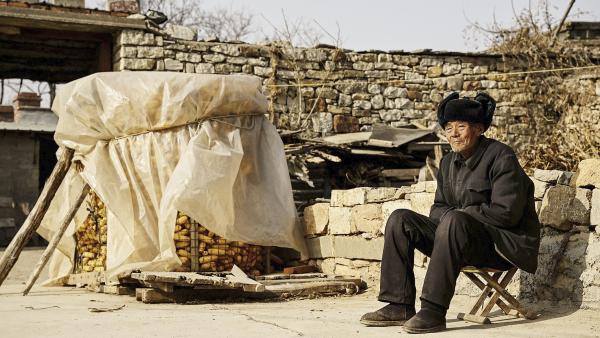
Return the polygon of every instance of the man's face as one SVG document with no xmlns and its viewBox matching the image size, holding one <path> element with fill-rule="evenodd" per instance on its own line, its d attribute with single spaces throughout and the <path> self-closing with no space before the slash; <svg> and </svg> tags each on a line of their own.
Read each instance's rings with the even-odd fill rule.
<svg viewBox="0 0 600 338">
<path fill-rule="evenodd" d="M 462 154 L 470 154 L 476 145 L 480 135 L 483 133 L 483 126 L 480 124 L 476 124 L 464 121 L 452 121 L 447 123 L 445 130 L 448 140 L 453 151 Z"/>
</svg>

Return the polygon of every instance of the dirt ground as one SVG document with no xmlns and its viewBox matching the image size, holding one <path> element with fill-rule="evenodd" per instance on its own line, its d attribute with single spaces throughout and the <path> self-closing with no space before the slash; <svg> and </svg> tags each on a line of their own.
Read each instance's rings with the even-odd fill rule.
<svg viewBox="0 0 600 338">
<path fill-rule="evenodd" d="M 383 304 L 377 302 L 373 292 L 366 292 L 362 295 L 274 302 L 247 302 L 183 305 L 165 304 L 148 305 L 138 302 L 132 297 L 92 293 L 83 289 L 60 287 L 34 287 L 29 296 L 21 296 L 23 285 L 41 253 L 41 249 L 32 249 L 24 251 L 16 266 L 0 289 L 0 337 L 199 337 L 299 337 L 387 337 L 393 335 L 406 335 L 401 327 L 369 328 L 363 326 L 357 321 L 363 313 L 377 308 Z M 482 325 L 462 322 L 455 319 L 458 311 L 464 311 L 473 300 L 467 297 L 455 297 L 447 316 L 447 331 L 431 335 L 450 337 L 600 337 L 600 311 L 580 310 L 538 304 L 541 315 L 537 320 L 530 321 L 505 317 L 494 317 L 492 325 Z M 112 312 L 91 312 L 89 308 L 117 308 L 125 305 L 122 309 Z"/>
</svg>

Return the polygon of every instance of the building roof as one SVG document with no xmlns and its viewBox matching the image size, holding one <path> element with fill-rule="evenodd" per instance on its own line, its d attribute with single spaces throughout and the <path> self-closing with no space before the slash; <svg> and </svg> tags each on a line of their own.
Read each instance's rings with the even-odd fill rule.
<svg viewBox="0 0 600 338">
<path fill-rule="evenodd" d="M 13 122 L 0 122 L 0 131 L 20 131 L 39 132 L 54 133 L 58 120 L 58 116 L 53 113 L 50 109 L 44 108 L 28 108 L 30 107 L 19 110 L 17 120 Z"/>
</svg>

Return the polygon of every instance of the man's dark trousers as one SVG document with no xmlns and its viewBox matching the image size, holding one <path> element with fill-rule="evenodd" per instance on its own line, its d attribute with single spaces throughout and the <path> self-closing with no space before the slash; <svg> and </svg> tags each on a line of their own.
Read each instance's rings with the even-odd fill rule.
<svg viewBox="0 0 600 338">
<path fill-rule="evenodd" d="M 495 251 L 493 241 L 485 230 L 484 225 L 467 214 L 460 211 L 451 210 L 443 216 L 439 224 L 435 224 L 427 217 L 406 209 L 401 209 L 393 212 L 386 224 L 384 249 L 382 259 L 379 301 L 414 305 L 416 296 L 415 279 L 413 269 L 415 248 L 430 257 L 427 271 L 422 291 L 421 298 L 444 307 L 448 308 L 455 289 L 456 281 L 462 267 L 468 265 L 506 270 L 512 266 Z"/>
</svg>

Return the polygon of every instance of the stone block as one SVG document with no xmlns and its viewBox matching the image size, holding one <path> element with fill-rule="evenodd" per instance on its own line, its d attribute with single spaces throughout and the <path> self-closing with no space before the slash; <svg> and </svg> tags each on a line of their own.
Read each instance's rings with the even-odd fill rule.
<svg viewBox="0 0 600 338">
<path fill-rule="evenodd" d="M 549 170 L 535 169 L 534 174 L 534 178 L 540 181 L 555 184 L 558 180 L 558 179 L 562 174 L 564 172 L 557 170 Z"/>
<path fill-rule="evenodd" d="M 534 198 L 539 200 L 543 199 L 544 195 L 550 184 L 546 182 L 533 178 L 532 177 L 532 181 L 534 185 Z"/>
<path fill-rule="evenodd" d="M 453 77 L 449 77 L 446 79 L 446 83 L 447 89 L 452 90 L 461 90 L 464 82 L 463 76 L 451 76 Z"/>
<path fill-rule="evenodd" d="M 166 59 L 164 60 L 165 64 L 165 69 L 168 71 L 182 71 L 184 66 L 182 62 L 178 60 L 172 59 Z"/>
<path fill-rule="evenodd" d="M 140 46 L 136 48 L 137 52 L 137 57 L 140 58 L 163 58 L 164 56 L 164 50 L 162 47 Z"/>
<path fill-rule="evenodd" d="M 410 200 L 411 206 L 411 210 L 423 215 L 428 216 L 431 208 L 434 202 L 435 194 L 433 193 L 413 193 Z"/>
<path fill-rule="evenodd" d="M 576 188 L 575 196 L 571 202 L 568 215 L 568 221 L 579 224 L 588 225 L 590 224 L 590 214 L 591 206 L 592 190 L 583 188 Z"/>
<path fill-rule="evenodd" d="M 593 189 L 591 203 L 590 221 L 590 225 L 595 226 L 597 230 L 600 229 L 600 188 Z"/>
<path fill-rule="evenodd" d="M 309 257 L 314 259 L 323 258 L 335 257 L 334 246 L 334 236 L 328 236 L 323 236 L 307 239 L 306 241 Z"/>
<path fill-rule="evenodd" d="M 352 226 L 351 208 L 345 207 L 329 207 L 329 233 L 339 235 L 346 235 L 355 232 Z"/>
<path fill-rule="evenodd" d="M 548 189 L 542 201 L 539 217 L 541 223 L 561 230 L 569 230 L 572 225 L 569 221 L 569 209 L 571 206 L 571 202 L 575 195 L 575 189 L 569 186 L 557 185 Z"/>
<path fill-rule="evenodd" d="M 120 35 L 119 40 L 120 44 L 131 45 L 154 45 L 155 43 L 154 35 L 151 33 L 146 33 L 140 30 L 123 30 Z"/>
<path fill-rule="evenodd" d="M 313 131 L 321 133 L 327 133 L 333 131 L 333 115 L 330 113 L 323 112 L 315 114 L 311 118 L 313 129 Z"/>
<path fill-rule="evenodd" d="M 587 159 L 580 162 L 577 170 L 573 178 L 575 186 L 580 187 L 595 187 L 600 188 L 600 159 Z"/>
<path fill-rule="evenodd" d="M 366 203 L 376 203 L 389 201 L 403 198 L 406 194 L 410 192 L 410 187 L 406 186 L 398 188 L 390 188 L 386 187 L 382 188 L 374 188 L 366 191 Z"/>
<path fill-rule="evenodd" d="M 196 73 L 208 74 L 212 74 L 215 73 L 215 68 L 213 64 L 207 63 L 200 63 L 196 65 L 196 70 L 195 68 Z"/>
<path fill-rule="evenodd" d="M 218 54 L 207 54 L 203 56 L 203 58 L 205 62 L 214 63 L 219 63 L 224 62 L 226 58 L 224 55 Z"/>
<path fill-rule="evenodd" d="M 432 66 L 427 69 L 427 76 L 432 78 L 434 77 L 438 77 L 442 75 L 442 71 L 443 71 L 442 67 L 438 66 Z"/>
<path fill-rule="evenodd" d="M 156 60 L 152 59 L 121 59 L 121 64 L 122 70 L 154 70 L 154 69 L 156 65 Z"/>
<path fill-rule="evenodd" d="M 335 132 L 340 133 L 344 133 L 359 132 L 359 121 L 357 117 L 351 116 L 339 115 L 335 115 L 333 121 L 333 128 Z"/>
<path fill-rule="evenodd" d="M 365 239 L 359 236 L 334 236 L 334 247 L 335 257 L 354 259 L 373 260 L 381 260 L 383 250 L 384 240 L 382 236 L 374 239 Z"/>
<path fill-rule="evenodd" d="M 367 193 L 372 188 L 359 187 L 361 188 L 357 188 L 345 190 L 332 190 L 331 195 L 331 206 L 335 207 L 348 206 L 352 206 L 366 203 Z"/>
<path fill-rule="evenodd" d="M 405 88 L 393 87 L 386 87 L 383 92 L 383 96 L 387 98 L 406 98 L 409 91 Z"/>
<path fill-rule="evenodd" d="M 353 207 L 351 212 L 352 220 L 352 228 L 357 230 L 358 232 L 362 232 L 376 234 L 380 230 L 381 226 L 382 219 L 381 204 L 366 204 L 362 205 L 358 205 Z"/>
<path fill-rule="evenodd" d="M 400 200 L 386 202 L 382 204 L 382 223 L 380 231 L 381 233 L 385 233 L 385 228 L 388 220 L 393 211 L 400 209 L 407 209 L 411 210 L 411 201 L 402 199 Z"/>
<path fill-rule="evenodd" d="M 309 206 L 304 209 L 304 213 L 305 235 L 317 235 L 326 233 L 329 220 L 329 203 L 319 203 Z"/>
</svg>

